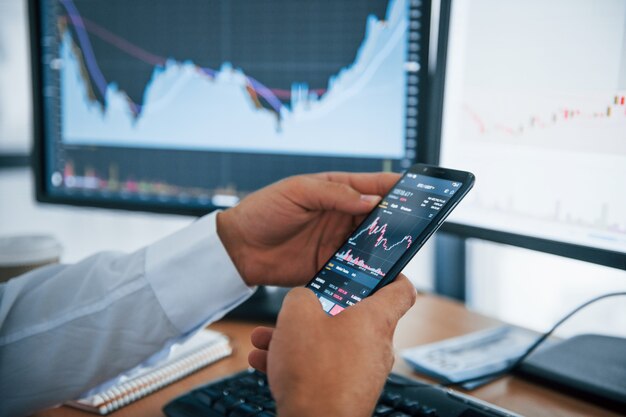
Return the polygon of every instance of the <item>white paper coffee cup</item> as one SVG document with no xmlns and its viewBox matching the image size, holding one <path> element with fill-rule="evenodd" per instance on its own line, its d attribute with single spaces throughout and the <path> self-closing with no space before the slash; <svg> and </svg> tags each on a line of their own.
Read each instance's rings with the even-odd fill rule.
<svg viewBox="0 0 626 417">
<path fill-rule="evenodd" d="M 54 237 L 46 235 L 18 235 L 14 236 L 0 236 L 0 282 L 4 281 L 44 265 L 59 262 L 62 252 L 62 246 Z"/>
</svg>

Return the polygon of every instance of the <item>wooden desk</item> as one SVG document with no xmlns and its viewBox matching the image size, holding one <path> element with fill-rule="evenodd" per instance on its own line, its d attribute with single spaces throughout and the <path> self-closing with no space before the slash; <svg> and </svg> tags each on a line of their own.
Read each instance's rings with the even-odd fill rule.
<svg viewBox="0 0 626 417">
<path fill-rule="evenodd" d="M 419 296 L 417 303 L 401 321 L 397 330 L 394 342 L 397 350 L 454 336 L 496 325 L 498 321 L 466 310 L 461 304 L 433 296 Z M 573 416 L 617 416 L 619 415 L 596 406 L 514 377 L 506 377 L 473 391 L 471 395 L 523 415 L 540 417 Z M 222 321 L 210 326 L 228 335 L 232 340 L 235 351 L 233 355 L 122 409 L 109 415 L 113 417 L 131 416 L 135 417 L 162 416 L 161 407 L 171 399 L 188 391 L 196 386 L 243 369 L 247 368 L 247 355 L 252 347 L 249 341 L 249 335 L 256 324 L 228 321 Z M 42 411 L 36 416 L 92 416 L 92 414 L 66 407 Z M 398 355 L 393 371 L 403 374 L 417 377 Z"/>
</svg>

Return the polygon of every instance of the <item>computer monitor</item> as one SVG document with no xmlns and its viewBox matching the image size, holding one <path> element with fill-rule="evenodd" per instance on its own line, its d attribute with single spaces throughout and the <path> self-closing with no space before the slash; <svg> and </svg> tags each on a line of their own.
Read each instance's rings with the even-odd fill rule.
<svg viewBox="0 0 626 417">
<path fill-rule="evenodd" d="M 442 2 L 443 27 L 437 66 L 443 67 L 440 164 L 475 172 L 476 187 L 449 218 L 444 230 L 466 237 L 480 238 L 587 261 L 626 270 L 626 46 L 626 0 L 561 0 L 454 0 Z M 527 358 L 515 371 L 528 377 L 600 402 L 604 406 L 620 402 L 623 410 L 623 353 L 626 349 L 626 339 L 592 335 L 585 335 L 548 346 Z"/>
<path fill-rule="evenodd" d="M 279 0 L 268 2 L 197 0 L 179 2 L 164 0 L 30 0 L 38 200 L 46 202 L 196 214 L 235 204 L 244 195 L 288 175 L 329 170 L 359 171 L 402 170 L 418 159 L 422 139 L 430 2 L 421 0 L 377 0 L 307 1 Z"/>
<path fill-rule="evenodd" d="M 452 215 L 444 230 L 460 234 L 528 248 L 619 268 L 626 268 L 626 1 L 562 0 L 539 1 L 515 0 L 456 0 L 444 3 L 449 19 L 440 44 L 444 46 L 439 65 L 445 65 L 440 155 L 441 165 L 470 170 L 476 174 L 476 187 Z"/>
</svg>

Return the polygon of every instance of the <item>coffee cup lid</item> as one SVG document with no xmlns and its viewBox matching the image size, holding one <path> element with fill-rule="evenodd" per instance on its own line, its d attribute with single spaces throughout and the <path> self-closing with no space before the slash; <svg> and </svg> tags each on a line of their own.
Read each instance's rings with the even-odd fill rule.
<svg viewBox="0 0 626 417">
<path fill-rule="evenodd" d="M 47 235 L 19 235 L 17 236 L 0 236 L 0 266 L 16 266 L 37 264 L 53 260 L 60 258 L 62 251 L 62 246 L 54 237 Z"/>
</svg>

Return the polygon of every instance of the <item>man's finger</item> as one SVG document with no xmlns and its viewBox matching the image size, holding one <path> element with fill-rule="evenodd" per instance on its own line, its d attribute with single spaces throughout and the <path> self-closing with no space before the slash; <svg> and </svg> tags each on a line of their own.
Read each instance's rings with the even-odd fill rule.
<svg viewBox="0 0 626 417">
<path fill-rule="evenodd" d="M 348 184 L 339 182 L 335 182 L 312 176 L 301 176 L 297 177 L 293 177 L 283 183 L 285 196 L 306 210 L 318 211 L 325 210 L 342 212 L 354 215 L 363 214 L 369 212 L 380 201 L 380 197 L 375 195 L 363 194 L 352 187 Z"/>
<path fill-rule="evenodd" d="M 264 327 L 261 326 L 254 329 L 250 336 L 252 344 L 258 349 L 267 350 L 269 347 L 269 345 L 273 334 L 274 328 Z"/>
<path fill-rule="evenodd" d="M 401 174 L 395 173 L 358 173 L 336 172 L 324 172 L 326 173 L 314 174 L 319 177 L 334 182 L 346 184 L 362 194 L 385 196 L 394 185 L 399 181 Z"/>
<path fill-rule="evenodd" d="M 309 289 L 303 287 L 299 287 L 291 290 L 284 299 L 282 306 L 277 319 L 277 326 L 280 325 L 283 320 L 294 320 L 296 316 L 300 321 L 310 318 L 323 318 L 327 317 L 323 310 L 321 305 L 315 294 Z"/>
<path fill-rule="evenodd" d="M 416 289 L 406 276 L 400 274 L 394 281 L 379 290 L 356 305 L 345 310 L 340 316 L 360 316 L 365 313 L 372 321 L 377 322 L 388 328 L 389 331 L 393 331 L 398 321 L 414 304 L 417 296 Z"/>
<path fill-rule="evenodd" d="M 262 372 L 267 372 L 267 364 L 268 352 L 265 350 L 254 350 L 249 353 L 248 358 L 248 363 L 254 368 Z"/>
</svg>

